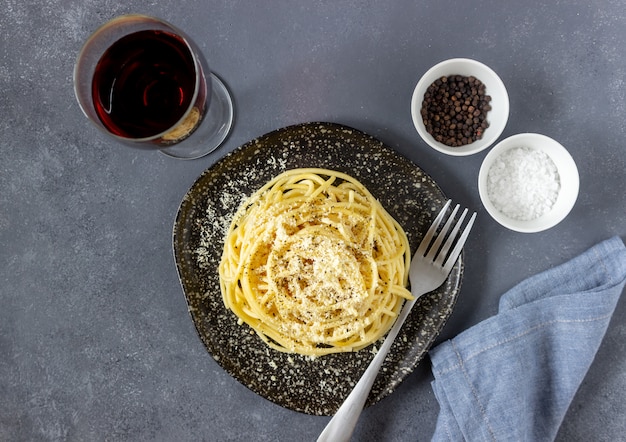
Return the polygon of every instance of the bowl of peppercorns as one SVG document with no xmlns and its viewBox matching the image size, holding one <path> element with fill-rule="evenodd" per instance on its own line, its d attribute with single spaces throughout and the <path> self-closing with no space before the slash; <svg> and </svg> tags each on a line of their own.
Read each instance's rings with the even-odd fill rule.
<svg viewBox="0 0 626 442">
<path fill-rule="evenodd" d="M 411 103 L 412 118 L 418 133 L 427 144 L 438 151 L 451 155 L 460 156 L 470 155 L 481 151 L 492 145 L 502 133 L 507 123 L 509 112 L 509 100 L 505 85 L 496 73 L 489 67 L 475 60 L 463 58 L 456 58 L 443 61 L 432 67 L 421 77 L 414 90 Z"/>
</svg>

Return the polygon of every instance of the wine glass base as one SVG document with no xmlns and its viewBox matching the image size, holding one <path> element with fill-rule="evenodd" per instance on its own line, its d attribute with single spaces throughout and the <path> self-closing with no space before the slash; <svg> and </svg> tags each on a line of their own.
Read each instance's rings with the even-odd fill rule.
<svg viewBox="0 0 626 442">
<path fill-rule="evenodd" d="M 229 134 L 233 124 L 234 116 L 233 104 L 231 96 L 225 84 L 218 76 L 211 72 L 211 100 L 206 114 L 198 129 L 187 139 L 179 143 L 159 150 L 162 153 L 170 157 L 178 159 L 196 159 L 204 156 L 216 150 L 225 140 Z"/>
</svg>

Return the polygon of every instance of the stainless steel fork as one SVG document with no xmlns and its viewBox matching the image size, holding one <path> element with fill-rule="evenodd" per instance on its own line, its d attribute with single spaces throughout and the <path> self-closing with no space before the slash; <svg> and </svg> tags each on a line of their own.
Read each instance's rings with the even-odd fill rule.
<svg viewBox="0 0 626 442">
<path fill-rule="evenodd" d="M 459 237 L 461 226 L 468 212 L 465 208 L 457 222 L 454 222 L 460 206 L 456 206 L 441 229 L 439 228 L 452 201 L 448 200 L 435 219 L 419 246 L 412 259 L 409 274 L 412 295 L 414 299 L 406 303 L 378 352 L 355 387 L 316 441 L 344 442 L 349 441 L 375 379 L 394 340 L 416 301 L 424 294 L 436 289 L 443 284 L 457 260 L 477 215 L 473 213 Z"/>
</svg>

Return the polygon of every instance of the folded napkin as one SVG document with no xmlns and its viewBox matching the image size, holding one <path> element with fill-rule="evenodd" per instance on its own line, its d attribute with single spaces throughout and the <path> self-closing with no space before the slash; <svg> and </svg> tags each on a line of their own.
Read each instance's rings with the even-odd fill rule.
<svg viewBox="0 0 626 442">
<path fill-rule="evenodd" d="M 501 297 L 498 314 L 482 322 L 430 351 L 434 379 L 432 387 L 440 405 L 440 410 L 433 441 L 545 441 L 554 439 L 570 404 L 597 352 L 626 281 L 626 248 L 619 237 L 614 237 L 595 246 L 573 260 L 523 281 Z"/>
</svg>

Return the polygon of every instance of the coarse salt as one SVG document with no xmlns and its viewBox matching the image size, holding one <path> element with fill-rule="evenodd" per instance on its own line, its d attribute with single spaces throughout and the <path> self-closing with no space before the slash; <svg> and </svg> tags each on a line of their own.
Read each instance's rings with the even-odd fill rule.
<svg viewBox="0 0 626 442">
<path fill-rule="evenodd" d="M 487 192 L 490 200 L 498 211 L 513 219 L 525 221 L 536 219 L 549 211 L 556 202 L 560 189 L 560 180 L 557 168 L 551 158 L 543 151 L 526 147 L 517 147 L 506 151 L 497 158 L 489 169 L 487 180 Z"/>
</svg>

